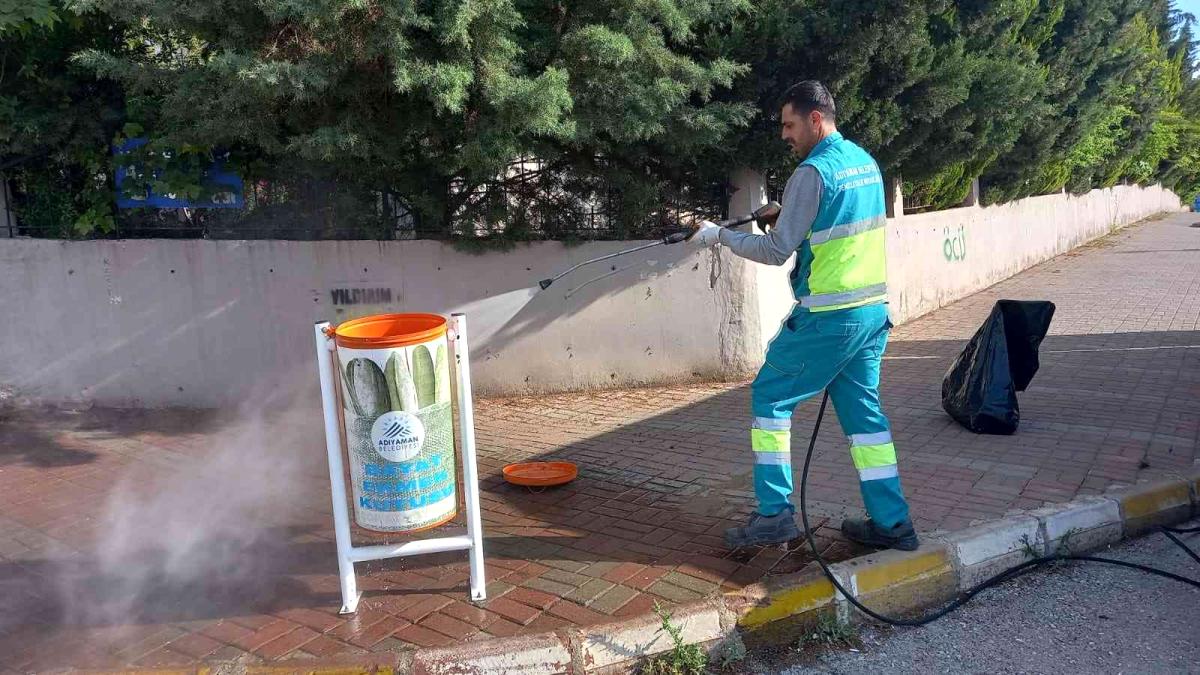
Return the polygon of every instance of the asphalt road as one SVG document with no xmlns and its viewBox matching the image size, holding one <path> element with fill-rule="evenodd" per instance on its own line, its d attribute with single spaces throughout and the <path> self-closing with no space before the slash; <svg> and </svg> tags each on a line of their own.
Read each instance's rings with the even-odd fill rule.
<svg viewBox="0 0 1200 675">
<path fill-rule="evenodd" d="M 1127 569 L 1092 563 L 1077 563 L 1037 572 L 985 592 L 968 606 L 922 628 L 859 627 L 857 648 L 829 646 L 777 649 L 770 654 L 752 654 L 735 669 L 747 673 L 781 673 L 792 675 L 808 672 L 847 674 L 938 673 L 1123 673 L 1200 673 L 1200 590 L 1170 580 Z M 1096 555 L 1143 563 L 1200 581 L 1200 566 L 1161 534 L 1155 533 Z M 1200 552 L 1200 533 L 1181 536 L 1194 551 Z"/>
</svg>

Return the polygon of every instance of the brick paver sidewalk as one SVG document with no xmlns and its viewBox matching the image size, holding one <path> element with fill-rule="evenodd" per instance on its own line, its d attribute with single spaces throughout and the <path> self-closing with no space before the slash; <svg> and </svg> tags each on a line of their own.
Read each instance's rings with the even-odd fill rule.
<svg viewBox="0 0 1200 675">
<path fill-rule="evenodd" d="M 467 603 L 465 557 L 455 554 L 361 565 L 359 581 L 366 594 L 356 617 L 340 617 L 319 415 L 306 409 L 231 422 L 199 413 L 9 410 L 0 427 L 0 672 L 67 667 L 187 665 L 201 659 L 273 659 L 360 653 L 540 631 L 649 612 L 654 603 L 685 602 L 809 564 L 804 550 L 724 551 L 719 533 L 751 511 L 745 382 L 483 401 L 477 404 L 487 531 L 489 601 L 480 608 Z M 1185 214 L 1137 227 L 1055 260 L 895 331 L 885 364 L 884 395 L 901 454 L 902 474 L 920 530 L 951 529 L 984 519 L 1192 466 L 1200 428 L 1200 232 Z M 940 409 L 940 380 L 950 360 L 1000 298 L 1053 300 L 1059 309 L 1032 388 L 1020 396 L 1022 428 L 1012 437 L 975 436 L 953 424 Z M 811 479 L 812 510 L 823 525 L 859 508 L 856 478 L 833 416 L 822 431 Z M 512 460 L 566 458 L 581 464 L 581 478 L 566 487 L 537 492 L 504 484 L 498 469 Z M 824 525 L 817 532 L 827 555 L 840 559 L 856 552 Z M 797 439 L 811 426 L 815 404 L 798 410 Z M 296 387 L 312 386 L 312 374 L 301 373 Z"/>
</svg>

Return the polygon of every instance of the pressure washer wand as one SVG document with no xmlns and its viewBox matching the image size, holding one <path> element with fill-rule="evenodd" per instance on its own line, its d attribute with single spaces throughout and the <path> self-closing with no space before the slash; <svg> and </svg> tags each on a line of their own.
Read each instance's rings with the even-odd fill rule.
<svg viewBox="0 0 1200 675">
<path fill-rule="evenodd" d="M 679 232 L 652 243 L 587 260 L 573 266 L 552 278 L 544 279 L 539 282 L 539 286 L 543 290 L 547 288 L 555 281 L 586 265 L 640 251 L 662 245 L 680 242 L 686 240 L 688 233 L 684 232 Z"/>
<path fill-rule="evenodd" d="M 540 289 L 545 290 L 553 283 L 583 266 L 663 245 L 669 245 L 683 242 L 689 239 L 693 233 L 692 229 L 673 233 L 657 241 L 587 260 L 577 264 L 562 272 L 554 277 L 539 281 Z M 779 203 L 772 201 L 749 214 L 733 219 L 718 222 L 717 225 L 723 227 L 735 227 L 760 219 L 766 222 L 773 221 L 778 214 L 781 207 Z"/>
</svg>

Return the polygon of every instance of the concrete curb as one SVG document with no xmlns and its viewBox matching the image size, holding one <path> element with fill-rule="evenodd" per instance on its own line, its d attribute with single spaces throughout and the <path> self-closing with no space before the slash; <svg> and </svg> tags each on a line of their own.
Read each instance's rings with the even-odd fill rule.
<svg viewBox="0 0 1200 675">
<path fill-rule="evenodd" d="M 411 672 L 415 675 L 448 675 L 462 673 L 549 673 L 566 672 L 572 663 L 572 657 L 567 647 L 557 635 L 550 633 L 471 643 L 443 648 L 418 650 L 414 655 Z"/>
<path fill-rule="evenodd" d="M 1176 522 L 1187 518 L 1190 514 L 1197 497 L 1197 486 L 1200 486 L 1200 478 L 1190 480 L 1178 480 L 1140 485 L 1111 493 L 1111 497 L 1119 502 L 1122 520 L 1124 524 L 1124 536 L 1128 537 L 1140 534 L 1160 525 Z"/>
<path fill-rule="evenodd" d="M 1200 470 L 1199 466 L 1180 479 L 1141 484 L 992 521 L 930 539 L 916 552 L 880 551 L 829 566 L 844 587 L 872 608 L 887 614 L 902 615 L 942 603 L 985 578 L 1016 566 L 1028 557 L 1053 552 L 1087 552 L 1145 532 L 1158 525 L 1179 522 L 1200 514 Z M 548 674 L 602 674 L 631 672 L 643 658 L 669 651 L 672 645 L 657 616 L 647 615 L 623 621 L 535 635 L 490 640 L 437 649 L 420 649 L 410 655 L 340 665 L 301 661 L 230 669 L 223 665 L 169 672 L 224 674 L 295 672 L 323 675 L 337 673 L 436 675 Z M 793 640 L 831 611 L 848 620 L 865 621 L 833 587 L 815 564 L 799 573 L 771 578 L 707 601 L 671 608 L 672 621 L 682 629 L 683 641 L 717 650 L 727 643 L 744 641 L 752 645 Z"/>
</svg>

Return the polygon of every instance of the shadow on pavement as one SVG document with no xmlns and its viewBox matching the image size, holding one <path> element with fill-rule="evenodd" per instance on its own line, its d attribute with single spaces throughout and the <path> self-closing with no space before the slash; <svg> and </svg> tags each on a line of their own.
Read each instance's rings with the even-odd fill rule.
<svg viewBox="0 0 1200 675">
<path fill-rule="evenodd" d="M 516 629 L 537 632 L 570 622 L 585 624 L 648 611 L 653 602 L 682 603 L 811 565 L 811 556 L 803 546 L 726 551 L 720 533 L 753 510 L 747 430 L 749 395 L 746 384 L 711 384 L 479 401 L 477 411 L 490 596 L 516 598 L 529 613 Z M 885 357 L 882 394 L 894 427 L 904 483 L 919 530 L 947 529 L 1126 483 L 1191 468 L 1200 431 L 1200 335 L 1197 331 L 1049 336 L 1042 346 L 1041 370 L 1020 398 L 1022 424 L 1014 436 L 977 436 L 956 425 L 940 408 L 940 379 L 964 340 L 893 342 Z M 154 469 L 171 477 L 165 484 L 189 499 L 162 518 L 149 518 L 139 545 L 106 555 L 102 530 L 88 546 L 64 540 L 63 546 L 0 555 L 0 654 L 37 631 L 159 624 L 196 632 L 219 621 L 270 622 L 315 608 L 337 626 L 340 603 L 320 416 L 299 415 L 284 444 L 269 428 L 234 450 L 251 454 L 269 446 L 303 460 L 257 497 L 252 492 L 233 514 L 245 520 L 246 537 L 232 536 L 240 523 L 204 496 L 241 472 L 271 471 L 271 466 L 225 462 L 217 473 L 196 471 L 185 463 Z M 174 453 L 204 455 L 204 438 L 222 433 L 214 419 L 95 413 L 86 413 L 62 435 L 79 456 L 57 456 L 53 445 L 28 445 L 29 451 L 0 450 L 0 461 L 33 481 L 65 463 L 107 459 L 106 439 L 133 438 L 144 444 L 167 443 Z M 363 608 L 406 625 L 467 597 L 468 566 L 461 552 L 360 564 Z M 857 480 L 832 408 L 823 423 L 810 478 L 810 508 L 824 556 L 840 560 L 860 552 L 835 532 L 839 517 L 861 510 Z M 537 491 L 504 483 L 499 470 L 510 461 L 570 460 L 580 465 L 579 479 L 565 486 Z M 33 530 L 54 537 L 53 525 L 20 520 L 25 512 L 7 507 L 0 520 L 0 546 Z M 797 472 L 816 411 L 815 401 L 797 409 L 793 455 Z M 59 495 L 72 513 L 94 513 L 105 492 Z M 20 433 L 57 436 L 52 421 L 22 420 Z M 345 624 L 346 649 L 362 649 L 358 624 Z M 183 548 L 172 545 L 194 526 L 203 534 Z M 112 481 L 122 489 L 153 492 L 158 488 Z M 625 601 L 607 606 L 604 597 L 618 589 Z M 198 526 L 215 518 L 227 525 L 206 531 Z M 381 539 L 356 529 L 358 544 Z M 5 522 L 21 522 L 10 537 Z"/>
</svg>

